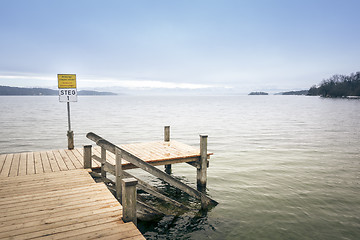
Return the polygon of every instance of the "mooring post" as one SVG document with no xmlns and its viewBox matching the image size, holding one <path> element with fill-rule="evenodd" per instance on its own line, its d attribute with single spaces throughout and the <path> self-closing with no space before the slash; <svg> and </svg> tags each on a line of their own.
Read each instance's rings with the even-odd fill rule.
<svg viewBox="0 0 360 240">
<path fill-rule="evenodd" d="M 202 191 L 206 189 L 207 177 L 207 140 L 208 136 L 206 135 L 200 135 L 200 164 L 198 168 L 197 169 L 197 187 L 199 191 Z"/>
<path fill-rule="evenodd" d="M 70 150 L 74 149 L 74 134 L 72 130 L 71 129 L 70 112 L 70 104 L 71 103 L 67 102 L 68 121 L 68 129 L 67 133 L 68 141 L 68 149 Z"/>
<path fill-rule="evenodd" d="M 84 169 L 90 168 L 91 170 L 92 166 L 92 145 L 84 145 L 83 148 L 83 153 Z"/>
<path fill-rule="evenodd" d="M 136 209 L 136 186 L 138 182 L 135 178 L 126 178 L 121 180 L 122 184 L 122 196 L 123 216 L 123 221 L 126 222 L 133 222 L 136 226 L 137 224 Z"/>
<path fill-rule="evenodd" d="M 165 142 L 169 142 L 170 140 L 170 126 L 165 126 L 164 129 L 164 140 Z M 166 166 L 165 164 L 165 171 L 167 174 L 171 174 L 172 170 L 171 168 L 171 164 L 167 164 Z"/>
<path fill-rule="evenodd" d="M 106 149 L 103 147 L 101 147 L 101 161 L 102 159 L 101 166 L 101 177 L 106 178 L 106 172 L 104 168 L 106 160 Z"/>
<path fill-rule="evenodd" d="M 74 135 L 73 131 L 67 131 L 68 143 L 68 148 L 69 150 L 73 150 L 74 148 Z"/>
<path fill-rule="evenodd" d="M 115 183 L 116 193 L 116 197 L 120 202 L 121 204 L 122 200 L 122 187 L 121 180 L 123 176 L 122 168 L 122 164 L 121 160 L 122 156 L 122 151 L 118 148 L 116 148 L 115 151 L 116 164 L 115 167 Z"/>
</svg>

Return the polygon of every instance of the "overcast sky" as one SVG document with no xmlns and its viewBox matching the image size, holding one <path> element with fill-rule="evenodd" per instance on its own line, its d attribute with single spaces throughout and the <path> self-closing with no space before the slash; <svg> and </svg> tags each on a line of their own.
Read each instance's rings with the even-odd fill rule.
<svg viewBox="0 0 360 240">
<path fill-rule="evenodd" d="M 78 88 L 112 87 L 113 86 L 135 88 L 139 87 L 176 88 L 192 89 L 213 87 L 243 91 L 276 89 L 289 90 L 306 89 L 335 74 L 349 74 L 360 70 L 360 0 L 240 0 L 236 1 L 224 0 L 178 0 L 76 1 L 0 0 L 0 85 L 32 87 L 57 87 L 57 73 L 77 73 Z"/>
</svg>

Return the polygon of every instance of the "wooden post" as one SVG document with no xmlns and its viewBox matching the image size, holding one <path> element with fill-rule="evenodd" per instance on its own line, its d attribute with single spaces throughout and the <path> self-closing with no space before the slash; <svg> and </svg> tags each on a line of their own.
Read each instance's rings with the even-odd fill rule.
<svg viewBox="0 0 360 240">
<path fill-rule="evenodd" d="M 198 169 L 197 167 L 197 187 L 199 191 L 202 191 L 206 189 L 207 177 L 207 140 L 208 136 L 206 135 L 200 135 L 200 165 Z"/>
<path fill-rule="evenodd" d="M 136 209 L 136 186 L 138 182 L 135 178 L 126 178 L 121 180 L 122 184 L 122 196 L 123 216 L 123 221 L 126 222 L 133 222 L 136 226 L 137 224 Z"/>
<path fill-rule="evenodd" d="M 165 142 L 169 142 L 170 140 L 170 126 L 165 126 L 164 129 L 164 140 Z M 167 164 L 166 166 L 165 164 L 165 171 L 167 174 L 171 174 L 172 170 L 171 168 L 171 164 Z"/>
<path fill-rule="evenodd" d="M 122 188 L 121 179 L 123 178 L 122 165 L 121 159 L 122 155 L 122 151 L 120 149 L 116 148 L 115 151 L 116 162 L 115 169 L 115 181 L 116 197 L 120 202 L 121 204 L 122 200 Z"/>
<path fill-rule="evenodd" d="M 84 145 L 83 147 L 83 151 L 84 169 L 90 168 L 91 170 L 92 166 L 92 145 Z"/>
<path fill-rule="evenodd" d="M 74 149 L 74 135 L 73 131 L 67 131 L 68 143 L 68 149 L 70 150 Z"/>
<path fill-rule="evenodd" d="M 104 178 L 106 178 L 106 172 L 104 168 L 106 160 L 106 149 L 103 147 L 101 147 L 101 157 L 102 161 L 101 166 L 101 176 Z"/>
<path fill-rule="evenodd" d="M 71 129 L 70 112 L 70 102 L 67 102 L 68 121 L 68 129 L 67 133 L 68 141 L 68 149 L 70 150 L 74 149 L 74 135 L 72 130 Z"/>
</svg>

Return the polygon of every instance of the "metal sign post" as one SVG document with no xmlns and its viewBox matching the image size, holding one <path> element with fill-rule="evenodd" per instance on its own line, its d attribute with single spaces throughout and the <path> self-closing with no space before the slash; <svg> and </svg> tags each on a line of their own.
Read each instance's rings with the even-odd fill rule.
<svg viewBox="0 0 360 240">
<path fill-rule="evenodd" d="M 70 150 L 74 149 L 74 135 L 72 129 L 71 131 L 70 110 L 70 102 L 77 102 L 77 98 L 76 79 L 76 75 L 74 74 L 58 74 L 58 79 L 59 97 L 59 101 L 62 102 L 67 102 L 68 124 L 68 129 L 67 133 L 68 141 L 68 149 Z"/>
</svg>

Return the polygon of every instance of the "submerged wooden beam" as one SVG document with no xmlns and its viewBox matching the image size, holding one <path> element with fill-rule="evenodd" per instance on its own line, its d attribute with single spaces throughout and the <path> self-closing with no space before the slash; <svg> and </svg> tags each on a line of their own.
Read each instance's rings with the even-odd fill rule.
<svg viewBox="0 0 360 240">
<path fill-rule="evenodd" d="M 175 200 L 172 199 L 163 194 L 160 190 L 153 186 L 130 174 L 125 171 L 122 171 L 122 178 L 135 178 L 138 182 L 137 188 L 138 186 L 138 188 L 166 202 L 172 203 L 172 204 L 185 210 L 189 210 L 189 208 Z M 115 176 L 116 176 L 115 167 L 115 166 L 105 161 L 104 166 L 105 171 Z M 98 156 L 94 155 L 93 154 L 92 158 L 97 161 L 101 162 L 102 160 Z M 101 175 L 97 174 L 96 177 L 101 177 Z M 117 192 L 116 187 L 115 187 L 114 191 Z M 103 179 L 106 180 L 107 178 Z"/>
</svg>

